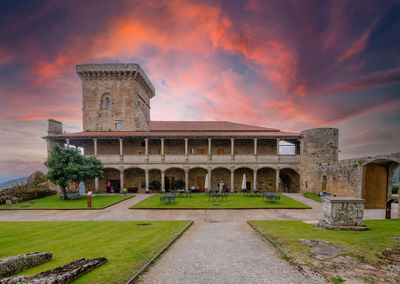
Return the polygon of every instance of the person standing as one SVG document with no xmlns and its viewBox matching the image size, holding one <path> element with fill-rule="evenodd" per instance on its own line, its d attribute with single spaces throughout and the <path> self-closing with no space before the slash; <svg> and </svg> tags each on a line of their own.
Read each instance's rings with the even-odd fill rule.
<svg viewBox="0 0 400 284">
<path fill-rule="evenodd" d="M 111 183 L 109 180 L 106 185 L 107 189 L 107 192 L 110 193 L 111 191 Z"/>
</svg>

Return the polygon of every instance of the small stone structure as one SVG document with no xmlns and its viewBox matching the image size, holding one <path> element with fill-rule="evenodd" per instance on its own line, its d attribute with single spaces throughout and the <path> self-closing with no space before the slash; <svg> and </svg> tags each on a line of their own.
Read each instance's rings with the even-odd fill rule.
<svg viewBox="0 0 400 284">
<path fill-rule="evenodd" d="M 322 220 L 320 220 L 319 225 L 321 227 L 331 229 L 354 230 L 366 230 L 369 228 L 363 225 L 363 220 L 364 206 L 365 200 L 351 197 L 327 197 L 322 199 Z"/>
<path fill-rule="evenodd" d="M 52 257 L 52 252 L 33 252 L 35 253 L 26 254 L 15 256 L 5 258 L 0 260 L 0 278 L 12 275 L 28 269 L 37 266 L 46 262 L 50 261 Z"/>
<path fill-rule="evenodd" d="M 37 274 L 33 275 L 25 276 L 20 276 L 8 278 L 0 279 L 0 284 L 10 284 L 35 283 L 58 284 L 65 284 L 70 283 L 82 275 L 87 273 L 106 262 L 108 260 L 103 257 L 101 258 L 91 259 L 87 259 L 83 258 L 76 260 L 64 266 L 60 267 Z"/>
</svg>

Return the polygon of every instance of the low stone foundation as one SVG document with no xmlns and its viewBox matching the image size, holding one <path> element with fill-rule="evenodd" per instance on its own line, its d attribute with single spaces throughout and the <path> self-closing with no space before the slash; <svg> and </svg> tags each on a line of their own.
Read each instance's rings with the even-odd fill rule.
<svg viewBox="0 0 400 284">
<path fill-rule="evenodd" d="M 365 200 L 351 197 L 326 197 L 322 199 L 322 220 L 318 223 L 319 227 L 330 229 L 351 230 L 366 230 L 369 228 L 363 225 L 363 220 L 364 206 Z"/>
<path fill-rule="evenodd" d="M 20 272 L 39 265 L 48 261 L 52 258 L 52 252 L 35 252 L 33 253 L 27 254 L 9 257 L 8 258 L 0 259 L 0 278 L 9 276 Z"/>
<path fill-rule="evenodd" d="M 20 276 L 9 278 L 1 279 L 0 284 L 16 284 L 35 283 L 58 284 L 63 284 L 70 283 L 82 275 L 87 273 L 106 262 L 107 260 L 106 258 L 102 258 L 90 259 L 81 258 L 66 265 L 34 275 L 26 276 Z"/>
</svg>

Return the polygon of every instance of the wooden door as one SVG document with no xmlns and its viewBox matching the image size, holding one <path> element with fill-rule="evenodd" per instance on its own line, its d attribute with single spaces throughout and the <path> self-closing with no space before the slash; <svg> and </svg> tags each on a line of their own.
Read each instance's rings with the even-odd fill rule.
<svg viewBox="0 0 400 284">
<path fill-rule="evenodd" d="M 386 206 L 387 184 L 387 170 L 384 166 L 377 164 L 369 164 L 364 167 L 363 180 L 363 192 L 362 197 L 366 200 L 365 205 L 365 209 L 384 209 Z"/>
<path fill-rule="evenodd" d="M 218 156 L 219 155 L 223 155 L 224 153 L 224 149 L 222 148 L 218 148 L 217 151 Z"/>
<path fill-rule="evenodd" d="M 201 177 L 197 177 L 197 188 L 202 192 L 206 191 L 205 190 L 204 185 L 205 187 L 205 176 Z"/>
</svg>

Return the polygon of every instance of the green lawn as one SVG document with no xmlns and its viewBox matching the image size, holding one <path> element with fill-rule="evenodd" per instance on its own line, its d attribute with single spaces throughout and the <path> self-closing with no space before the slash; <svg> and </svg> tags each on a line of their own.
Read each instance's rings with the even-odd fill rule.
<svg viewBox="0 0 400 284">
<path fill-rule="evenodd" d="M 48 251 L 54 253 L 51 261 L 21 273 L 18 275 L 31 275 L 63 265 L 79 258 L 91 258 L 106 257 L 109 261 L 78 279 L 73 283 L 125 283 L 148 261 L 171 240 L 191 223 L 190 221 L 162 221 L 140 222 L 134 221 L 91 222 L 0 222 L 0 258 L 31 252 L 44 252 Z M 141 223 L 149 223 L 152 225 L 142 226 L 137 226 Z"/>
<path fill-rule="evenodd" d="M 208 201 L 208 194 L 192 194 L 191 197 L 176 197 L 176 202 L 166 203 L 160 203 L 160 194 L 156 194 L 133 206 L 131 209 L 250 209 L 273 208 L 294 208 L 298 209 L 311 208 L 282 194 L 280 201 L 266 201 L 261 197 L 255 197 L 245 196 L 241 194 L 228 194 L 227 200 L 219 201 Z"/>
<path fill-rule="evenodd" d="M 263 234 L 269 237 L 292 257 L 299 259 L 308 263 L 314 261 L 309 252 L 309 247 L 298 242 L 299 238 L 310 239 L 319 239 L 328 241 L 340 247 L 345 248 L 364 261 L 371 264 L 376 264 L 379 260 L 377 255 L 381 255 L 383 250 L 387 248 L 400 248 L 400 243 L 392 238 L 395 236 L 400 236 L 400 219 L 393 220 L 374 220 L 366 221 L 363 223 L 371 229 L 366 231 L 320 230 L 312 230 L 315 226 L 298 221 L 254 221 L 248 222 Z"/>
<path fill-rule="evenodd" d="M 82 196 L 81 198 L 72 200 L 63 200 L 57 195 L 53 195 L 42 198 L 27 201 L 12 205 L 13 206 L 0 205 L 0 209 L 102 209 L 109 206 L 132 197 L 132 195 L 97 195 L 92 198 L 92 208 L 87 208 L 87 200 L 86 196 Z"/>
<path fill-rule="evenodd" d="M 318 193 L 307 192 L 303 194 L 305 197 L 321 202 L 322 202 L 322 201 L 319 195 L 318 194 Z"/>
</svg>

